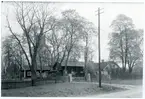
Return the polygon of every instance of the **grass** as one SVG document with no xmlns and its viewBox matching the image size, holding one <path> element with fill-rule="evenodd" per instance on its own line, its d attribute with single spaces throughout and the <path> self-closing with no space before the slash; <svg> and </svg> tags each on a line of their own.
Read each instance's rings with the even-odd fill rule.
<svg viewBox="0 0 145 99">
<path fill-rule="evenodd" d="M 119 84 L 132 85 L 142 85 L 143 81 L 142 79 L 130 79 L 126 80 L 128 79 L 124 80 L 118 79 L 116 80 L 111 80 L 111 83 L 114 84 Z M 102 81 L 105 83 L 110 83 L 110 81 Z"/>
<path fill-rule="evenodd" d="M 13 97 L 17 96 L 22 97 L 77 97 L 89 95 L 95 95 L 109 92 L 110 94 L 110 92 L 124 90 L 124 89 L 113 87 L 112 88 L 109 86 L 105 85 L 100 89 L 97 84 L 92 84 L 82 83 L 78 84 L 80 83 L 59 83 L 55 84 L 50 84 L 38 86 L 32 87 L 21 88 L 15 89 L 2 90 L 1 93 L 2 96 Z"/>
</svg>

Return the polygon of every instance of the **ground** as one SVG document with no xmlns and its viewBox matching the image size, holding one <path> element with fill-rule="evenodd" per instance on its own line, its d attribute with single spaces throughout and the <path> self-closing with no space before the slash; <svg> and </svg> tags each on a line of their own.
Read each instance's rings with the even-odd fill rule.
<svg viewBox="0 0 145 99">
<path fill-rule="evenodd" d="M 106 85 L 102 86 L 104 87 L 100 89 L 98 86 L 98 84 L 82 83 L 58 83 L 56 84 L 50 84 L 38 86 L 32 87 L 20 88 L 16 89 L 2 90 L 2 96 L 20 96 L 25 97 L 29 96 L 36 97 L 60 97 L 75 96 L 75 97 L 78 96 L 90 95 L 94 95 L 102 93 L 110 92 L 111 91 L 116 91 L 123 90 L 125 89 L 113 87 L 112 90 L 110 86 Z"/>
<path fill-rule="evenodd" d="M 142 85 L 143 81 L 144 80 L 139 79 L 135 79 L 123 80 L 118 79 L 116 80 L 111 80 L 111 83 L 114 84 L 119 84 L 132 85 Z M 104 83 L 110 83 L 110 81 L 101 81 Z"/>
<path fill-rule="evenodd" d="M 135 86 L 137 87 L 131 88 L 128 90 L 117 92 L 108 93 L 96 95 L 87 96 L 90 97 L 94 97 L 98 98 L 96 97 L 101 98 L 142 98 L 143 93 L 142 92 L 142 86 Z"/>
<path fill-rule="evenodd" d="M 16 89 L 2 90 L 2 96 L 19 96 L 26 97 L 24 96 L 41 97 L 66 97 L 71 96 L 76 97 L 80 96 L 78 97 L 119 97 L 117 98 L 124 97 L 142 97 L 142 80 L 112 80 L 112 82 L 111 84 L 107 82 L 108 83 L 102 83 L 103 88 L 102 86 L 101 90 L 98 86 L 98 83 L 94 82 L 80 82 L 64 83 L 50 84 L 38 86 L 32 87 L 20 88 Z"/>
<path fill-rule="evenodd" d="M 96 97 L 101 98 L 142 98 L 143 96 L 143 85 L 142 87 L 143 80 L 139 79 L 133 80 L 121 80 L 117 79 L 119 80 L 113 80 L 112 79 L 111 84 L 106 81 L 107 82 L 103 84 L 110 84 L 110 85 L 122 88 L 124 87 L 125 88 L 129 90 L 127 90 L 116 92 L 107 93 L 103 94 L 96 95 L 86 96 L 89 97 L 94 97 L 98 98 Z"/>
</svg>

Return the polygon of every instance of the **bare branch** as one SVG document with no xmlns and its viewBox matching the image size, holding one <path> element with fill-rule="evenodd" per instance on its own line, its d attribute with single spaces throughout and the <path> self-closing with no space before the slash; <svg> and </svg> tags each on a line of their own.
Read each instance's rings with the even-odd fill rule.
<svg viewBox="0 0 145 99">
<path fill-rule="evenodd" d="M 21 47 L 24 54 L 26 58 L 29 65 L 30 67 L 30 62 L 28 57 L 22 45 L 20 40 L 19 39 L 12 30 L 9 22 L 8 17 L 5 19 L 7 19 L 8 27 L 9 30 L 18 42 L 20 46 Z"/>
</svg>

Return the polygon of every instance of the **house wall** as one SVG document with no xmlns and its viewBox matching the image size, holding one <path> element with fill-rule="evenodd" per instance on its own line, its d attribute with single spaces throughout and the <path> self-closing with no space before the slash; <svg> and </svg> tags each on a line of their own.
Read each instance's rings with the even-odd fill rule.
<svg viewBox="0 0 145 99">
<path fill-rule="evenodd" d="M 68 74 L 71 73 L 72 73 L 73 76 L 82 77 L 84 76 L 83 67 L 73 66 L 67 66 L 67 70 Z M 61 71 L 63 76 L 63 72 L 65 68 L 65 66 L 62 66 L 62 70 Z"/>
<path fill-rule="evenodd" d="M 31 78 L 31 71 L 29 70 L 25 70 L 26 73 L 25 74 L 23 70 L 22 73 L 23 71 L 23 77 L 26 78 Z M 42 71 L 42 77 L 45 78 L 48 76 L 48 72 L 50 71 L 46 70 L 44 71 Z M 39 79 L 40 76 L 40 70 L 37 70 L 36 74 Z"/>
<path fill-rule="evenodd" d="M 67 66 L 68 75 L 70 73 L 72 73 L 73 76 L 78 77 L 84 77 L 84 71 L 83 67 L 75 66 Z M 23 70 L 22 73 L 23 71 L 23 77 L 26 78 L 31 78 L 31 71 L 29 70 L 25 70 L 25 74 Z M 49 70 L 44 70 L 46 71 L 42 71 L 42 75 L 45 79 L 48 75 L 49 77 Z M 65 66 L 62 66 L 61 71 L 60 69 L 60 74 L 58 75 L 63 76 L 64 73 L 63 72 L 65 68 Z M 40 70 L 37 70 L 37 74 L 36 72 L 38 78 L 39 76 L 40 78 Z"/>
</svg>

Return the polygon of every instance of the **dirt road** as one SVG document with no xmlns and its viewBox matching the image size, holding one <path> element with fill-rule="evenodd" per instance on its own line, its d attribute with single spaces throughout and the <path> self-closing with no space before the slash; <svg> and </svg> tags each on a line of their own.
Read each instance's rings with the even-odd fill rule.
<svg viewBox="0 0 145 99">
<path fill-rule="evenodd" d="M 84 97 L 89 97 L 104 98 L 142 98 L 143 96 L 143 86 L 140 84 L 136 85 L 122 84 L 116 84 L 102 83 L 102 87 L 104 85 L 115 86 L 113 87 L 118 87 L 123 88 L 128 90 L 123 90 L 116 92 L 105 93 L 101 93 L 97 95 L 92 95 L 86 96 Z M 86 83 L 95 84 L 99 84 L 95 82 L 94 83 L 90 82 L 89 82 L 74 82 L 77 83 Z"/>
<path fill-rule="evenodd" d="M 112 86 L 123 88 L 128 89 L 126 90 L 125 90 L 117 92 L 108 93 L 96 95 L 88 96 L 86 97 L 90 97 L 105 98 L 142 98 L 143 96 L 143 86 L 141 85 L 131 85 L 117 84 L 110 84 Z M 110 85 L 106 83 L 105 83 L 102 84 L 106 85 Z"/>
<path fill-rule="evenodd" d="M 130 88 L 129 90 L 117 92 L 109 93 L 102 94 L 98 95 L 89 96 L 87 97 L 92 97 L 105 98 L 142 98 L 142 86 L 137 86 L 133 88 Z"/>
</svg>

